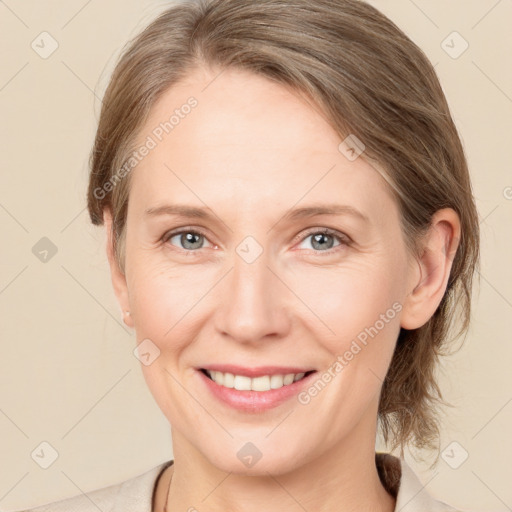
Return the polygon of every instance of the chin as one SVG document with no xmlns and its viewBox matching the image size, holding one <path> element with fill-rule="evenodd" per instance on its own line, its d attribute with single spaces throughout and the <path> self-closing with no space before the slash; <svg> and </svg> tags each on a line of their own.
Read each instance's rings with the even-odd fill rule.
<svg viewBox="0 0 512 512">
<path fill-rule="evenodd" d="M 292 453 L 291 450 L 285 451 L 281 448 L 263 440 L 261 442 L 241 441 L 238 439 L 229 446 L 221 447 L 221 453 L 212 452 L 205 455 L 209 462 L 223 472 L 251 476 L 262 476 L 286 474 L 298 467 L 302 462 L 298 460 L 299 455 L 304 456 L 304 447 L 302 447 L 298 453 Z"/>
</svg>

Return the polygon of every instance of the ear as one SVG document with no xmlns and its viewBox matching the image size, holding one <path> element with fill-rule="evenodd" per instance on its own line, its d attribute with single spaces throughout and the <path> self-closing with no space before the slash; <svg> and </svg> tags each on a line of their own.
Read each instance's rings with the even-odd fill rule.
<svg viewBox="0 0 512 512">
<path fill-rule="evenodd" d="M 104 225 L 106 230 L 107 239 L 106 246 L 107 255 L 110 268 L 112 285 L 123 315 L 123 320 L 126 325 L 132 328 L 134 327 L 132 316 L 126 313 L 130 311 L 128 288 L 125 275 L 121 270 L 115 257 L 113 241 L 112 224 L 112 215 L 109 209 L 105 208 L 103 212 Z"/>
<path fill-rule="evenodd" d="M 417 267 L 410 272 L 409 292 L 404 301 L 401 319 L 401 326 L 405 329 L 416 329 L 425 324 L 433 315 L 437 309 L 445 293 L 453 262 L 460 240 L 460 220 L 458 215 L 452 208 L 446 208 L 437 211 L 433 217 L 428 231 L 424 236 L 421 256 L 416 261 Z"/>
</svg>

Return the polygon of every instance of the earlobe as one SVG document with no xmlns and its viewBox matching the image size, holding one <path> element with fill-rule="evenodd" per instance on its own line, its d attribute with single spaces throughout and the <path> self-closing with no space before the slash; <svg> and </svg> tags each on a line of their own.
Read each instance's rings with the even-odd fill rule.
<svg viewBox="0 0 512 512">
<path fill-rule="evenodd" d="M 430 319 L 437 309 L 445 293 L 453 262 L 460 239 L 460 221 L 457 213 L 451 207 L 436 211 L 432 219 L 430 227 L 423 240 L 422 254 L 416 261 L 417 267 L 411 269 L 409 291 L 404 301 L 401 319 L 401 327 L 405 329 L 416 329 L 422 326 Z"/>
<path fill-rule="evenodd" d="M 134 327 L 133 319 L 130 313 L 130 309 L 128 289 L 125 275 L 121 270 L 115 256 L 114 249 L 112 227 L 112 216 L 109 209 L 105 209 L 103 216 L 106 233 L 106 250 L 110 268 L 111 278 L 113 289 L 122 312 L 123 312 L 123 320 L 126 325 L 132 328 Z"/>
</svg>

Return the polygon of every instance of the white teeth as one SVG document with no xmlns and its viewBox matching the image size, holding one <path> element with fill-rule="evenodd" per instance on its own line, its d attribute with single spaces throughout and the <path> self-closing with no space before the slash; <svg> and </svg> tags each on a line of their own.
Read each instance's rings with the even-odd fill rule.
<svg viewBox="0 0 512 512">
<path fill-rule="evenodd" d="M 215 378 L 211 375 L 214 380 L 219 384 L 229 388 L 233 388 L 234 386 L 234 375 L 230 373 L 221 374 L 223 373 L 221 372 L 215 372 Z"/>
<path fill-rule="evenodd" d="M 256 391 L 268 391 L 272 389 L 278 389 L 284 386 L 289 385 L 299 380 L 304 377 L 305 373 L 278 375 L 268 375 L 251 378 L 246 376 L 236 375 L 229 373 L 224 373 L 217 371 L 211 371 L 207 370 L 208 375 L 218 384 L 225 387 L 245 391 L 251 390 Z"/>
<path fill-rule="evenodd" d="M 211 372 L 212 374 L 216 374 L 215 377 L 216 382 L 217 382 L 222 385 L 224 381 L 224 374 L 221 372 Z"/>
<path fill-rule="evenodd" d="M 283 386 L 284 384 L 282 375 L 274 375 L 270 377 L 270 388 L 273 389 L 277 389 Z"/>
<path fill-rule="evenodd" d="M 262 376 L 256 378 L 250 379 L 251 381 L 251 389 L 254 391 L 265 391 L 270 389 L 270 377 L 268 376 Z"/>
<path fill-rule="evenodd" d="M 234 388 L 238 390 L 251 390 L 251 378 L 244 376 L 236 375 L 234 378 Z"/>
<path fill-rule="evenodd" d="M 295 374 L 286 374 L 283 380 L 284 385 L 288 385 L 292 383 L 293 383 Z"/>
</svg>

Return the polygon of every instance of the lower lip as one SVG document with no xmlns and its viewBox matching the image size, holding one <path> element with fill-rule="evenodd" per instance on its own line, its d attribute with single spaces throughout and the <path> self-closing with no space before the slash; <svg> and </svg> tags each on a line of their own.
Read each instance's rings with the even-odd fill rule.
<svg viewBox="0 0 512 512">
<path fill-rule="evenodd" d="M 301 388 L 305 386 L 316 372 L 314 372 L 299 380 L 289 385 L 285 385 L 278 389 L 273 389 L 266 391 L 243 391 L 229 388 L 219 385 L 207 376 L 201 370 L 197 370 L 202 380 L 208 388 L 217 399 L 233 408 L 244 412 L 257 413 L 265 411 L 276 407 L 293 397 L 297 395 Z"/>
</svg>

